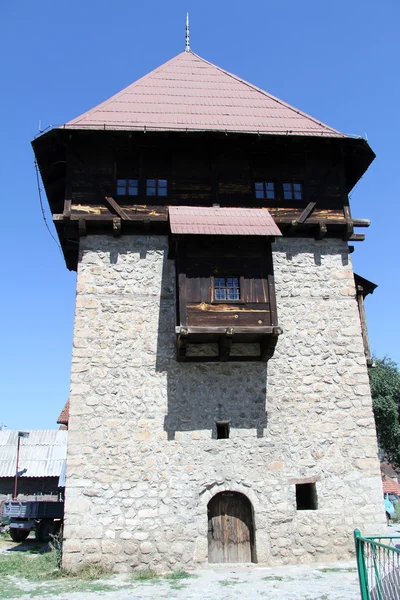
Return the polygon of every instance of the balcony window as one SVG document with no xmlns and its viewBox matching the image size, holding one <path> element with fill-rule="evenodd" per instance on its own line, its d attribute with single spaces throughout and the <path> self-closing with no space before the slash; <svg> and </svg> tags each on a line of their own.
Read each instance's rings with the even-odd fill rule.
<svg viewBox="0 0 400 600">
<path fill-rule="evenodd" d="M 239 277 L 214 277 L 214 301 L 236 301 L 240 300 L 240 290 Z"/>
</svg>

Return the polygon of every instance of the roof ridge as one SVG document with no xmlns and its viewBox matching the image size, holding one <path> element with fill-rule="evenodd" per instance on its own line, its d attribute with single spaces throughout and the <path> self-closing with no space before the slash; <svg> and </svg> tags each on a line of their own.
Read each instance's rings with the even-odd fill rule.
<svg viewBox="0 0 400 600">
<path fill-rule="evenodd" d="M 189 52 L 205 63 L 213 67 L 243 84 L 252 89 L 275 101 L 296 113 L 301 115 L 311 120 L 317 124 L 335 133 L 341 134 L 341 132 L 327 125 L 321 121 L 313 117 L 307 113 L 298 109 L 266 91 L 234 74 L 203 58 L 192 51 Z"/>
</svg>

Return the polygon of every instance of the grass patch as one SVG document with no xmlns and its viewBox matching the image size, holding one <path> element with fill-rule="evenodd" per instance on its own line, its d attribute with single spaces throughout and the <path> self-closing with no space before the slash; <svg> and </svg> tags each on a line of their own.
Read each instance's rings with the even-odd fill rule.
<svg viewBox="0 0 400 600">
<path fill-rule="evenodd" d="M 164 576 L 166 580 L 178 581 L 184 579 L 195 578 L 196 576 L 187 572 L 183 570 L 178 570 Z"/>
<path fill-rule="evenodd" d="M 136 581 L 148 581 L 160 579 L 156 572 L 150 569 L 146 569 L 144 570 L 138 570 L 133 573 L 133 579 Z"/>
<path fill-rule="evenodd" d="M 179 590 L 183 589 L 187 587 L 188 586 L 179 581 L 174 581 L 170 583 L 170 589 L 175 590 Z"/>
<path fill-rule="evenodd" d="M 92 581 L 108 577 L 113 573 L 110 568 L 98 563 L 86 563 L 72 571 L 68 571 L 58 568 L 57 554 L 53 551 L 41 551 L 36 548 L 23 552 L 12 552 L 0 556 L 0 579 L 9 576 L 14 576 L 32 581 L 49 581 L 59 579 L 71 579 L 85 581 Z"/>
<path fill-rule="evenodd" d="M 0 556 L 0 579 L 9 576 L 14 576 L 21 577 L 33 581 L 41 581 L 60 577 L 60 571 L 57 566 L 56 555 L 52 552 L 48 552 L 40 554 L 35 554 L 35 552 L 28 551 L 23 553 L 19 552 L 13 552 Z"/>
<path fill-rule="evenodd" d="M 231 586 L 236 585 L 240 583 L 239 581 L 231 580 L 220 580 L 218 583 L 223 586 Z"/>
<path fill-rule="evenodd" d="M 271 575 L 269 576 L 263 577 L 262 580 L 267 581 L 292 581 L 294 577 L 286 576 Z"/>
<path fill-rule="evenodd" d="M 321 572 L 325 573 L 334 572 L 349 573 L 353 573 L 357 572 L 357 569 L 355 568 L 346 568 L 334 567 L 330 568 L 326 567 L 328 568 L 323 568 L 317 569 Z"/>
</svg>

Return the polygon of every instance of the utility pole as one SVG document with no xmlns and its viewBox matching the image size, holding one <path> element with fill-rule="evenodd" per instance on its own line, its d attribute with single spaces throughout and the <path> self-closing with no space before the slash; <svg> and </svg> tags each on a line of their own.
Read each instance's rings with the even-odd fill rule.
<svg viewBox="0 0 400 600">
<path fill-rule="evenodd" d="M 18 431 L 17 455 L 16 464 L 16 470 L 14 488 L 14 493 L 13 500 L 16 501 L 17 499 L 17 494 L 18 474 L 19 460 L 20 448 L 20 444 L 21 438 L 25 438 L 29 437 L 29 432 L 26 432 Z"/>
</svg>

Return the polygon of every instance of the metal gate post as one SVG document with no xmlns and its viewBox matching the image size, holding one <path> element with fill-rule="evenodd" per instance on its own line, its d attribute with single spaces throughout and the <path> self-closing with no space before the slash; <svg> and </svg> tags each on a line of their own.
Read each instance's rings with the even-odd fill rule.
<svg viewBox="0 0 400 600">
<path fill-rule="evenodd" d="M 365 561 L 364 546 L 364 542 L 361 538 L 360 530 L 355 529 L 354 534 L 356 552 L 356 556 L 358 571 L 361 595 L 361 600 L 370 600 L 370 596 L 368 588 L 367 572 L 366 567 Z"/>
</svg>

